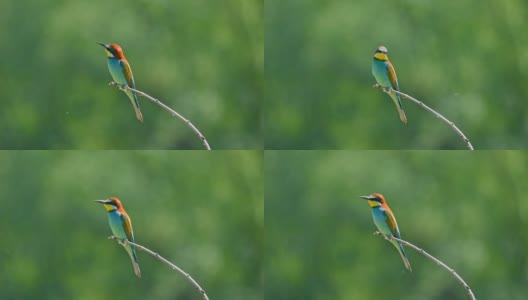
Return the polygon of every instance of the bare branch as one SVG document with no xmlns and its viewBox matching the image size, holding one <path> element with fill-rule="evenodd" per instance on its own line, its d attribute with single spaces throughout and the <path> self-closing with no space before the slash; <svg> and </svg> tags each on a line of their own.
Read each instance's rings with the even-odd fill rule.
<svg viewBox="0 0 528 300">
<path fill-rule="evenodd" d="M 119 243 L 125 244 L 130 244 L 134 246 L 138 249 L 146 252 L 168 265 L 174 270 L 178 271 L 180 273 L 188 279 L 202 295 L 203 299 L 205 300 L 209 300 L 209 299 L 206 293 L 196 281 L 187 273 L 158 254 L 145 247 L 125 239 L 120 239 L 114 236 L 111 236 L 107 239 L 115 240 Z"/>
<path fill-rule="evenodd" d="M 393 92 L 416 103 L 424 108 L 453 128 L 453 129 L 462 139 L 466 145 L 469 150 L 474 150 L 473 146 L 469 140 L 464 134 L 453 122 L 449 120 L 439 113 L 429 107 L 422 102 L 406 94 L 391 88 L 387 88 L 383 87 L 378 84 L 376 84 L 373 86 L 382 90 L 387 93 Z"/>
<path fill-rule="evenodd" d="M 210 146 L 205 138 L 195 126 L 187 119 L 163 103 L 159 100 L 145 93 L 138 90 L 125 85 L 121 85 L 113 81 L 108 84 L 115 86 L 123 90 L 127 89 L 136 93 L 141 96 L 145 97 L 167 111 L 172 115 L 178 118 L 194 131 L 194 132 L 200 139 L 207 150 L 211 150 Z"/>
<path fill-rule="evenodd" d="M 476 300 L 476 299 L 471 289 L 463 279 L 451 268 L 445 264 L 422 249 L 404 240 L 391 236 L 385 235 L 378 231 L 373 234 L 378 235 L 384 237 L 387 241 L 395 240 L 403 244 L 412 248 L 426 257 L 434 261 L 438 265 L 444 268 L 454 276 L 461 284 L 467 291 L 469 295 L 472 300 Z"/>
</svg>

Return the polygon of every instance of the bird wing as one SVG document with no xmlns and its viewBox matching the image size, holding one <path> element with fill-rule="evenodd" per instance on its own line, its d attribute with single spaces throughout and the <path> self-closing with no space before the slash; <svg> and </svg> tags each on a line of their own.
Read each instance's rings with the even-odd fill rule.
<svg viewBox="0 0 528 300">
<path fill-rule="evenodd" d="M 394 215 L 390 209 L 384 208 L 383 211 L 385 215 L 387 223 L 391 232 L 395 237 L 400 238 L 400 234 L 396 220 L 394 216 Z"/>
<path fill-rule="evenodd" d="M 397 78 L 395 70 L 390 60 L 387 60 L 388 75 L 393 88 L 399 91 L 398 81 Z"/>
<path fill-rule="evenodd" d="M 123 59 L 121 59 L 120 62 L 119 62 L 122 69 L 124 75 L 129 87 L 135 88 L 135 84 L 132 72 L 127 60 Z"/>
<path fill-rule="evenodd" d="M 129 217 L 128 216 L 128 215 L 121 213 L 120 218 L 121 216 L 122 223 L 128 240 L 132 242 L 134 242 L 134 237 L 131 222 Z"/>
</svg>

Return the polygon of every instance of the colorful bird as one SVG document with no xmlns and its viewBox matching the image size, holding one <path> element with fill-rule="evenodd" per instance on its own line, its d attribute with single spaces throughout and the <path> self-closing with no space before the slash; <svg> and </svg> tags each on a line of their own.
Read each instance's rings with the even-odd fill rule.
<svg viewBox="0 0 528 300">
<path fill-rule="evenodd" d="M 95 201 L 103 204 L 108 213 L 109 221 L 112 233 L 116 237 L 123 240 L 127 240 L 134 243 L 134 236 L 130 217 L 128 215 L 124 209 L 119 199 L 115 197 L 110 197 L 109 199 L 103 200 L 95 200 Z M 138 263 L 135 246 L 125 243 L 120 242 L 126 250 L 131 258 L 134 270 L 136 275 L 140 278 L 141 274 L 140 269 Z"/>
<path fill-rule="evenodd" d="M 398 81 L 395 70 L 387 55 L 387 48 L 383 46 L 379 46 L 376 51 L 373 58 L 372 69 L 372 73 L 376 80 L 378 84 L 385 88 L 391 88 L 395 90 L 399 91 Z M 403 123 L 407 124 L 407 119 L 403 109 L 402 103 L 399 95 L 393 92 L 388 93 L 396 105 L 400 118 Z"/>
<path fill-rule="evenodd" d="M 396 219 L 392 211 L 387 204 L 383 196 L 379 193 L 375 193 L 369 196 L 359 196 L 364 199 L 367 199 L 369 204 L 372 209 L 372 214 L 375 225 L 382 234 L 395 237 L 401 239 L 400 234 L 396 220 Z M 406 268 L 410 271 L 412 271 L 412 269 L 403 247 L 402 243 L 395 240 L 391 240 L 391 242 L 396 248 L 400 254 Z"/>
<path fill-rule="evenodd" d="M 124 55 L 122 49 L 119 45 L 115 44 L 106 44 L 97 42 L 104 47 L 108 58 L 108 67 L 111 75 L 114 81 L 118 84 L 130 87 L 135 89 L 135 84 L 132 71 L 128 62 Z M 138 99 L 136 93 L 126 89 L 123 90 L 129 98 L 132 104 L 136 114 L 137 119 L 143 122 L 143 117 L 140 108 Z"/>
</svg>

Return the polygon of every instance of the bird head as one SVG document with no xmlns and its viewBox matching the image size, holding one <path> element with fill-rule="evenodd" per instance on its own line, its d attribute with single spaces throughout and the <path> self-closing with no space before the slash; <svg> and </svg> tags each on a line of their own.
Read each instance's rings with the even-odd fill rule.
<svg viewBox="0 0 528 300">
<path fill-rule="evenodd" d="M 360 198 L 366 199 L 371 207 L 378 207 L 386 203 L 385 202 L 384 196 L 378 193 L 375 193 L 369 196 L 360 196 Z"/>
<path fill-rule="evenodd" d="M 108 58 L 124 59 L 124 55 L 121 47 L 117 44 L 106 44 L 98 42 L 96 42 L 100 45 L 105 48 L 105 52 L 106 52 Z"/>
<path fill-rule="evenodd" d="M 386 47 L 384 46 L 379 46 L 376 51 L 374 55 L 374 59 L 375 58 L 379 60 L 383 60 L 384 61 L 388 59 L 387 52 L 388 52 Z"/>
<path fill-rule="evenodd" d="M 119 199 L 115 197 L 111 197 L 105 200 L 94 200 L 104 205 L 105 209 L 108 211 L 118 210 L 122 208 L 122 205 Z"/>
</svg>

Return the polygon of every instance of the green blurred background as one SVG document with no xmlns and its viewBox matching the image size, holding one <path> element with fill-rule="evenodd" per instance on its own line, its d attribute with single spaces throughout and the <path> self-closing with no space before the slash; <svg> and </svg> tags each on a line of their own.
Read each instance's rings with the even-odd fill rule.
<svg viewBox="0 0 528 300">
<path fill-rule="evenodd" d="M 521 0 L 489 1 L 468 0 L 452 1 L 402 0 L 398 1 L 366 0 L 350 1 L 346 0 L 270 0 L 265 2 L 265 61 L 266 99 L 264 109 L 265 149 L 465 149 L 465 145 L 451 128 L 417 105 L 407 100 L 402 100 L 408 119 L 408 126 L 400 122 L 395 108 L 389 96 L 371 86 L 376 82 L 371 73 L 372 56 L 379 45 L 385 45 L 397 72 L 401 90 L 423 101 L 459 126 L 477 149 L 528 149 L 528 101 L 528 36 L 523 33 L 528 24 L 528 2 Z"/>
<path fill-rule="evenodd" d="M 263 0 L 230 0 L 220 1 L 188 0 L 82 1 L 25 1 L 5 0 L 0 2 L 0 33 L 4 41 L 0 50 L 3 60 L 0 70 L 2 103 L 0 113 L 1 149 L 203 149 L 201 142 L 186 125 L 147 99 L 140 97 L 141 108 L 145 119 L 144 125 L 136 120 L 130 103 L 125 94 L 107 84 L 112 80 L 107 68 L 105 51 L 96 42 L 117 43 L 122 46 L 134 73 L 137 88 L 157 98 L 190 120 L 204 135 L 213 149 L 262 149 L 263 141 L 260 115 L 263 92 Z"/>
<path fill-rule="evenodd" d="M 465 289 L 444 269 L 410 248 L 405 248 L 413 269 L 412 274 L 407 271 L 398 253 L 390 243 L 372 233 L 376 230 L 369 205 L 358 196 L 379 192 L 384 195 L 396 216 L 402 237 L 429 252 L 457 271 L 471 287 L 478 299 L 526 299 L 526 288 L 528 284 L 528 238 L 524 230 L 528 225 L 528 209 L 526 179 L 528 175 L 528 153 L 507 151 L 469 152 L 339 151 L 265 151 L 266 234 L 264 268 L 266 284 L 266 299 L 421 299 L 441 300 L 470 299 Z"/>
<path fill-rule="evenodd" d="M 202 299 L 198 292 L 184 276 L 142 251 L 137 254 L 143 277 L 139 280 L 134 274 L 129 257 L 122 247 L 115 242 L 106 239 L 111 233 L 105 208 L 92 200 L 116 196 L 121 199 L 132 220 L 136 241 L 165 257 L 189 273 L 205 290 L 211 299 L 262 299 L 262 277 L 261 268 L 264 222 L 262 155 L 260 151 L 203 152 L 119 151 L 23 151 L 19 152 L 0 152 L 0 197 L 2 205 L 0 212 L 0 299 Z"/>
</svg>

